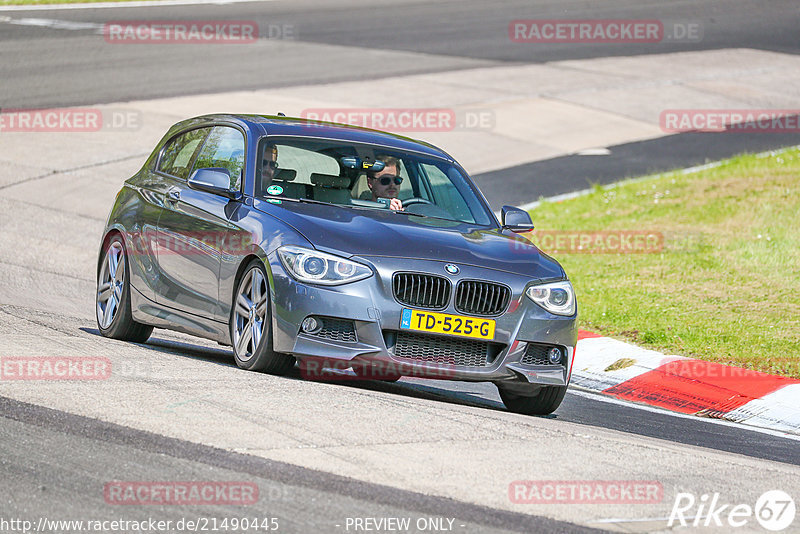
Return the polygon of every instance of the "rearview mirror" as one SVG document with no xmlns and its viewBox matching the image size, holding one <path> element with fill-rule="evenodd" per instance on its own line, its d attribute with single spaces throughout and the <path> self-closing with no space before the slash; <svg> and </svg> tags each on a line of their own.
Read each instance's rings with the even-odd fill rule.
<svg viewBox="0 0 800 534">
<path fill-rule="evenodd" d="M 385 168 L 385 162 L 378 160 L 372 161 L 353 156 L 345 156 L 340 159 L 342 166 L 350 169 L 369 170 L 373 172 L 379 172 Z"/>
<path fill-rule="evenodd" d="M 526 232 L 534 229 L 534 225 L 528 212 L 512 206 L 503 206 L 501 210 L 501 215 L 502 227 L 518 233 Z"/>
<path fill-rule="evenodd" d="M 195 170 L 188 181 L 189 187 L 195 189 L 227 197 L 237 201 L 243 195 L 238 191 L 234 191 L 230 189 L 230 174 L 228 170 L 223 168 L 204 168 Z"/>
</svg>

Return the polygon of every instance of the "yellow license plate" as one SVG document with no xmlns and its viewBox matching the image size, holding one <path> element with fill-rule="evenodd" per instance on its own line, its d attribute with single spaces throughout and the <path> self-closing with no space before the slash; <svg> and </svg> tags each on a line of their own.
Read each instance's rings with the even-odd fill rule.
<svg viewBox="0 0 800 534">
<path fill-rule="evenodd" d="M 402 310 L 400 329 L 404 329 L 482 339 L 494 340 L 495 324 L 494 320 L 431 312 L 408 309 Z"/>
</svg>

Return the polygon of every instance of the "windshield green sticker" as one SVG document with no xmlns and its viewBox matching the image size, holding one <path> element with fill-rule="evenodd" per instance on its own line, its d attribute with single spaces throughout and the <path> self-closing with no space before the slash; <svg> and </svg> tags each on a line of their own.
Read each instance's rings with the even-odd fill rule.
<svg viewBox="0 0 800 534">
<path fill-rule="evenodd" d="M 276 204 L 281 204 L 282 202 L 280 199 L 268 198 L 266 200 L 271 203 Z"/>
<path fill-rule="evenodd" d="M 279 195 L 283 193 L 283 189 L 281 186 L 277 185 L 272 185 L 267 188 L 267 193 L 273 195 Z"/>
</svg>

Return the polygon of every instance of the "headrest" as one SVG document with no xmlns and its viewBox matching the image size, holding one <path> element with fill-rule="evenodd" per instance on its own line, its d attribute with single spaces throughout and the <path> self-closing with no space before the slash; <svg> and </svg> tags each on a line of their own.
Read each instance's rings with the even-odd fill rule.
<svg viewBox="0 0 800 534">
<path fill-rule="evenodd" d="M 286 182 L 293 181 L 296 177 L 297 171 L 293 169 L 279 169 L 273 178 L 274 180 L 278 180 Z"/>
<path fill-rule="evenodd" d="M 337 189 L 342 189 L 349 188 L 350 182 L 349 178 L 340 176 L 317 173 L 311 173 L 310 178 L 312 184 L 319 186 Z"/>
</svg>

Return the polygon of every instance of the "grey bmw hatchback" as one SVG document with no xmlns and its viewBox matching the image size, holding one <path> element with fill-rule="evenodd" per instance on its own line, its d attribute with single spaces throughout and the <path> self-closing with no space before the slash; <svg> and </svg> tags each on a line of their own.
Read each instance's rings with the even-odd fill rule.
<svg viewBox="0 0 800 534">
<path fill-rule="evenodd" d="M 392 134 L 344 125 L 275 116 L 241 115 L 208 115 L 179 122 L 168 131 L 139 171 L 124 183 L 108 216 L 97 263 L 96 315 L 100 332 L 106 337 L 144 343 L 155 327 L 181 331 L 230 345 L 238 367 L 283 375 L 299 364 L 302 376 L 313 379 L 374 379 L 392 381 L 402 376 L 493 382 L 510 412 L 548 415 L 560 405 L 569 383 L 577 338 L 577 306 L 573 289 L 561 265 L 520 235 L 533 229 L 528 213 L 505 205 L 499 222 L 463 168 L 450 155 L 431 145 Z"/>
</svg>

